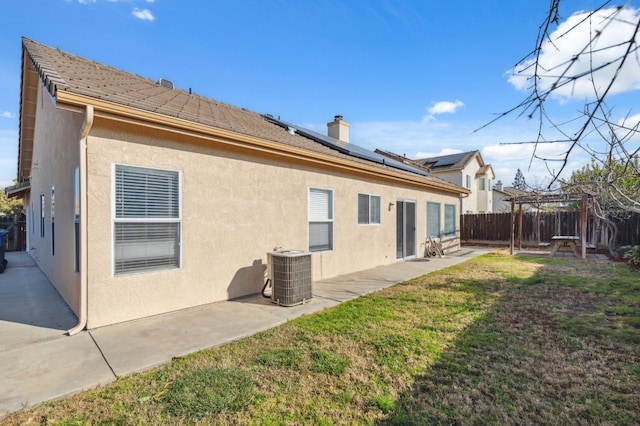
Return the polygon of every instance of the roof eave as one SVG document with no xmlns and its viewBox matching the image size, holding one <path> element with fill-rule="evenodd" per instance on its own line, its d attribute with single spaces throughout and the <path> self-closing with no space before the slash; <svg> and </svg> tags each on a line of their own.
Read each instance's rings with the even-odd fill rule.
<svg viewBox="0 0 640 426">
<path fill-rule="evenodd" d="M 20 113 L 19 122 L 19 136 L 18 147 L 17 170 L 17 179 L 19 183 L 30 179 L 33 146 L 33 141 L 35 129 L 35 110 L 37 106 L 37 92 L 40 81 L 25 47 L 23 46 L 21 69 Z"/>
<path fill-rule="evenodd" d="M 375 177 L 419 187 L 459 195 L 471 192 L 454 184 L 433 180 L 425 177 L 378 167 L 332 156 L 281 143 L 169 116 L 110 102 L 65 90 L 58 90 L 56 94 L 57 107 L 79 111 L 87 105 L 93 105 L 96 117 L 127 122 L 148 127 L 206 138 L 221 143 L 238 146 L 256 151 L 266 152 L 293 159 L 371 177 Z"/>
<path fill-rule="evenodd" d="M 8 198 L 24 198 L 25 194 L 30 190 L 30 181 L 25 181 L 18 184 L 4 188 L 5 193 Z"/>
</svg>

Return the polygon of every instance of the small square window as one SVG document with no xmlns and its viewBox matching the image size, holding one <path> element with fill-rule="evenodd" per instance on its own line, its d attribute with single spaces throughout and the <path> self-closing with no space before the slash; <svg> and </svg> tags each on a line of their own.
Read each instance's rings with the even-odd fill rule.
<svg viewBox="0 0 640 426">
<path fill-rule="evenodd" d="M 358 224 L 381 224 L 381 197 L 376 195 L 364 194 L 358 194 Z"/>
</svg>

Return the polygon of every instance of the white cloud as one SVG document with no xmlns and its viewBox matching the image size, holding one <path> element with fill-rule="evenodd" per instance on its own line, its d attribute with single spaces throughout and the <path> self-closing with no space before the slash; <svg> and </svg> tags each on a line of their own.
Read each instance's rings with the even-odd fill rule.
<svg viewBox="0 0 640 426">
<path fill-rule="evenodd" d="M 151 11 L 148 9 L 144 9 L 134 8 L 133 12 L 132 10 L 132 15 L 141 20 L 153 21 L 155 18 Z"/>
<path fill-rule="evenodd" d="M 89 4 L 94 3 L 97 1 L 95 0 L 78 0 L 78 3 L 83 4 Z"/>
<path fill-rule="evenodd" d="M 0 113 L 0 117 L 5 118 L 11 119 L 15 117 L 15 114 L 12 113 L 8 111 L 3 111 L 1 112 Z"/>
<path fill-rule="evenodd" d="M 434 119 L 436 115 L 441 114 L 451 114 L 455 113 L 458 108 L 464 106 L 464 103 L 459 100 L 453 101 L 455 102 L 445 101 L 433 102 L 433 105 L 427 109 L 428 114 L 422 118 L 425 120 L 429 120 Z"/>
<path fill-rule="evenodd" d="M 616 124 L 620 127 L 615 131 L 618 139 L 621 140 L 633 139 L 636 140 L 640 139 L 640 113 L 639 113 L 618 120 Z"/>
<path fill-rule="evenodd" d="M 574 76 L 585 75 L 554 90 L 553 96 L 561 100 L 594 98 L 594 89 L 601 92 L 607 87 L 620 63 L 620 59 L 629 45 L 624 42 L 632 39 L 636 24 L 640 19 L 640 10 L 629 8 L 622 9 L 615 16 L 616 8 L 607 8 L 594 13 L 590 19 L 586 19 L 589 12 L 577 12 L 561 23 L 542 47 L 539 63 L 540 78 L 537 82 L 543 90 L 551 88 L 559 75 Z M 640 63 L 633 53 L 625 63 L 609 94 L 619 93 L 640 89 Z M 531 79 L 533 59 L 509 71 L 509 81 L 517 90 L 529 90 L 532 83 Z M 580 54 L 596 33 L 601 33 L 591 48 Z M 590 69 L 599 67 L 610 62 L 611 66 L 590 73 Z M 572 58 L 580 53 L 577 61 L 572 62 Z M 636 36 L 636 45 L 640 41 L 640 37 Z"/>
<path fill-rule="evenodd" d="M 434 120 L 428 121 L 418 120 L 362 122 L 350 121 L 350 142 L 370 150 L 378 149 L 388 151 L 414 159 L 471 151 L 479 149 L 485 162 L 491 164 L 496 174 L 496 179 L 508 185 L 512 182 L 518 167 L 522 170 L 528 182 L 550 182 L 550 170 L 558 170 L 562 163 L 549 161 L 548 166 L 541 160 L 532 158 L 533 144 L 504 144 L 515 142 L 535 141 L 539 130 L 537 120 L 512 120 L 506 119 L 474 133 L 485 122 L 477 122 Z M 562 143 L 539 144 L 537 154 L 543 158 L 561 159 L 569 145 Z M 589 158 L 582 150 L 573 152 L 563 173 L 564 178 L 569 176 L 572 170 L 577 170 L 589 163 Z M 301 123 L 300 126 L 326 135 L 327 129 L 324 123 Z"/>
</svg>

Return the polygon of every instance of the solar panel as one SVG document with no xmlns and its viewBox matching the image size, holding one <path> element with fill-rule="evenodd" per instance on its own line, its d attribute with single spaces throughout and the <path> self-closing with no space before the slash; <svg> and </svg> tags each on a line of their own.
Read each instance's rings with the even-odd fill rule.
<svg viewBox="0 0 640 426">
<path fill-rule="evenodd" d="M 292 124 L 276 119 L 269 115 L 263 115 L 263 118 L 285 129 L 294 128 L 296 133 L 315 141 L 325 146 L 347 155 L 366 160 L 405 171 L 425 176 L 432 176 L 431 174 L 420 169 L 412 167 L 399 161 L 394 160 L 354 144 L 345 142 L 308 129 L 301 128 Z"/>
</svg>

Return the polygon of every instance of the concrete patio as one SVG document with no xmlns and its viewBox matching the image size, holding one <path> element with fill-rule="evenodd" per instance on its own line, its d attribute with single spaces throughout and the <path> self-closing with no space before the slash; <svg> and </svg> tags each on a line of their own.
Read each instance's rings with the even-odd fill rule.
<svg viewBox="0 0 640 426">
<path fill-rule="evenodd" d="M 65 332 L 76 324 L 76 318 L 30 257 L 25 252 L 11 252 L 6 254 L 9 263 L 0 280 L 0 366 L 0 415 L 114 381 L 119 376 L 126 376 L 168 362 L 174 357 L 183 356 L 196 351 L 217 346 L 279 325 L 298 317 L 315 313 L 344 302 L 413 278 L 460 263 L 489 251 L 480 249 L 464 249 L 443 258 L 419 259 L 384 266 L 313 283 L 313 300 L 306 304 L 286 308 L 275 305 L 260 295 L 216 303 L 86 331 L 70 337 Z"/>
</svg>

